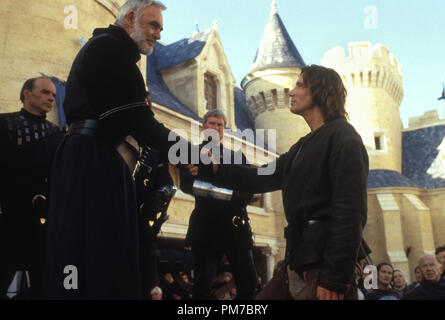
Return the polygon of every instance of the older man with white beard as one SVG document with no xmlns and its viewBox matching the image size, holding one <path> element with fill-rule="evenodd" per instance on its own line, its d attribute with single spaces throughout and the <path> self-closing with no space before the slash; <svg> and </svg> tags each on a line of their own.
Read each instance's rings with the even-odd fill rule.
<svg viewBox="0 0 445 320">
<path fill-rule="evenodd" d="M 59 148 L 53 165 L 50 209 L 48 223 L 48 242 L 45 274 L 46 278 L 44 296 L 49 299 L 139 299 L 139 288 L 138 225 L 135 190 L 130 168 L 116 150 L 126 136 L 131 136 L 140 144 L 145 144 L 157 149 L 161 158 L 166 159 L 172 142 L 167 141 L 170 131 L 156 121 L 151 110 L 145 83 L 137 65 L 141 54 L 150 54 L 163 29 L 162 11 L 166 9 L 160 1 L 128 0 L 121 8 L 115 24 L 103 29 L 96 29 L 92 37 L 81 50 L 74 61 L 67 83 L 64 108 L 70 128 Z"/>
</svg>

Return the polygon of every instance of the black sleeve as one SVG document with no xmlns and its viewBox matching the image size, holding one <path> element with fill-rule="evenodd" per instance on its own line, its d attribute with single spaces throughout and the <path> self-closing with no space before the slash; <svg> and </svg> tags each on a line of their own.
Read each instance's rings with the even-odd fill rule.
<svg viewBox="0 0 445 320">
<path fill-rule="evenodd" d="M 174 185 L 174 183 L 169 171 L 169 166 L 167 162 L 163 162 L 158 165 L 157 171 L 156 182 L 156 189 L 157 189 L 164 186 L 170 185 L 170 186 Z"/>
<path fill-rule="evenodd" d="M 240 165 L 221 165 L 218 172 L 213 181 L 216 186 L 224 187 L 243 192 L 254 193 L 265 193 L 280 190 L 282 187 L 282 177 L 284 164 L 287 154 L 284 154 L 277 160 L 268 165 L 272 170 L 267 174 L 260 174 L 259 168 L 251 168 Z M 268 168 L 267 164 L 261 168 Z"/>
<path fill-rule="evenodd" d="M 332 219 L 328 222 L 327 241 L 324 256 L 324 261 L 321 267 L 319 280 L 320 286 L 335 292 L 345 293 L 352 278 L 362 237 L 362 231 L 366 222 L 367 212 L 367 181 L 369 166 L 367 152 L 362 142 L 357 138 L 350 138 L 336 145 L 330 160 L 330 178 L 333 190 L 332 211 Z"/>
<path fill-rule="evenodd" d="M 194 183 L 196 178 L 189 173 L 189 172 L 184 166 L 180 166 L 179 168 L 180 174 L 180 189 L 185 193 L 191 195 L 193 195 L 193 185 Z"/>
<path fill-rule="evenodd" d="M 2 153 L 0 157 L 0 173 L 2 176 L 5 172 L 6 163 L 6 159 L 8 155 L 10 152 L 10 144 L 9 140 L 7 124 L 5 120 L 2 118 L 0 118 L 0 149 Z"/>
<path fill-rule="evenodd" d="M 4 119 L 0 118 L 0 149 L 2 153 L 1 152 L 0 161 L 0 210 L 2 210 L 1 207 L 1 203 L 3 198 L 4 188 L 6 187 L 4 181 L 5 181 L 5 177 L 7 173 L 7 167 L 6 162 L 8 157 L 10 153 L 10 146 L 8 134 L 8 130 L 6 122 Z"/>
<path fill-rule="evenodd" d="M 159 150 L 162 160 L 168 159 L 168 150 L 177 142 L 173 138 L 169 141 L 170 130 L 156 120 L 146 101 L 147 93 L 143 78 L 137 66 L 127 50 L 122 44 L 111 37 L 104 37 L 94 40 L 85 52 L 82 69 L 88 70 L 85 80 L 89 93 L 94 105 L 102 106 L 97 112 L 100 116 L 101 127 L 108 133 L 117 137 L 124 137 L 131 134 L 141 143 L 145 143 Z M 177 137 L 173 132 L 172 136 Z"/>
</svg>

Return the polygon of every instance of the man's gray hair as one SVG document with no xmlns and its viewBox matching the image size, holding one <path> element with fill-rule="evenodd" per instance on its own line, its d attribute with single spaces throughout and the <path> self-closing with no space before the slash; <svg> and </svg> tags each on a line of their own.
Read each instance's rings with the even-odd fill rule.
<svg viewBox="0 0 445 320">
<path fill-rule="evenodd" d="M 424 255 L 420 258 L 418 263 L 420 267 L 422 261 L 426 258 L 428 258 L 426 257 L 433 258 L 440 266 L 441 264 L 441 260 L 439 256 L 434 254 L 426 254 Z"/>
<path fill-rule="evenodd" d="M 202 123 L 206 123 L 207 121 L 210 117 L 214 117 L 220 119 L 222 118 L 224 121 L 224 123 L 225 127 L 227 124 L 227 120 L 226 116 L 222 111 L 218 110 L 212 110 L 208 112 L 204 115 L 203 121 L 205 121 Z"/>
<path fill-rule="evenodd" d="M 115 24 L 121 27 L 125 27 L 125 18 L 127 14 L 131 11 L 134 11 L 138 15 L 142 13 L 142 9 L 152 5 L 158 7 L 162 10 L 166 10 L 167 9 L 165 5 L 160 1 L 146 0 L 127 0 L 121 7 L 117 16 Z"/>
<path fill-rule="evenodd" d="M 393 273 L 398 272 L 402 273 L 405 278 L 405 272 L 403 270 L 399 269 L 394 269 Z"/>
<path fill-rule="evenodd" d="M 159 292 L 157 293 L 162 294 L 162 289 L 159 287 L 155 287 L 149 292 Z"/>
</svg>

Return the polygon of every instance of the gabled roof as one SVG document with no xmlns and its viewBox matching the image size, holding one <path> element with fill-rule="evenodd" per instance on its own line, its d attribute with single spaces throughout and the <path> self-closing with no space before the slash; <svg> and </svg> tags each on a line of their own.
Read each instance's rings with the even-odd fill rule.
<svg viewBox="0 0 445 320">
<path fill-rule="evenodd" d="M 179 64 L 194 58 L 198 56 L 202 51 L 213 29 L 206 30 L 208 31 L 198 33 L 189 38 L 186 38 L 181 40 L 165 46 L 159 47 L 158 52 L 157 70 L 162 70 Z"/>
<path fill-rule="evenodd" d="M 280 67 L 284 68 L 289 67 L 293 67 L 300 68 L 306 65 L 299 52 L 288 33 L 280 17 L 275 8 L 272 12 L 271 16 L 267 25 L 253 64 L 250 69 L 249 74 L 253 72 L 267 69 Z"/>
<path fill-rule="evenodd" d="M 235 109 L 235 120 L 237 128 L 241 130 L 250 129 L 255 130 L 255 123 L 251 113 L 247 106 L 246 97 L 245 93 L 240 87 L 234 87 Z"/>
<path fill-rule="evenodd" d="M 404 175 L 414 181 L 422 187 L 427 189 L 445 188 L 445 163 L 443 159 L 443 154 L 445 151 L 445 145 L 443 145 L 444 149 L 441 147 L 445 138 L 445 125 L 439 125 L 411 131 L 403 132 L 403 138 L 402 171 Z"/>
<path fill-rule="evenodd" d="M 159 70 L 158 64 L 160 60 L 163 61 L 162 56 L 168 52 L 162 44 L 156 43 L 153 53 L 147 57 L 147 86 L 148 86 L 152 101 L 168 108 L 181 114 L 192 118 L 199 121 L 203 120 L 186 106 L 182 103 L 172 94 L 160 75 L 158 74 L 157 70 Z"/>
</svg>

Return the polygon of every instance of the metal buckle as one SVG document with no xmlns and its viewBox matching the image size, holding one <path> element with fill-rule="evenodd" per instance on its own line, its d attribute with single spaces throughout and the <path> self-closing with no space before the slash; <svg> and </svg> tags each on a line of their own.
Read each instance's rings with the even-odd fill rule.
<svg viewBox="0 0 445 320">
<path fill-rule="evenodd" d="M 37 195 L 33 198 L 32 203 L 35 208 L 35 202 L 38 200 L 42 200 L 46 201 L 47 199 L 46 197 L 40 194 L 38 195 Z"/>
<path fill-rule="evenodd" d="M 232 220 L 232 224 L 237 228 L 240 227 L 240 224 L 244 226 L 246 223 L 246 221 L 239 216 L 234 216 Z"/>
</svg>

